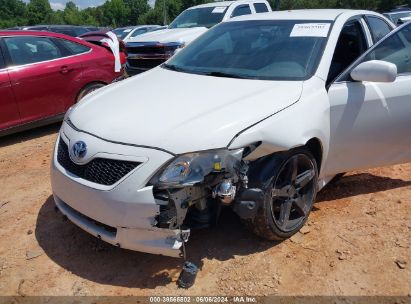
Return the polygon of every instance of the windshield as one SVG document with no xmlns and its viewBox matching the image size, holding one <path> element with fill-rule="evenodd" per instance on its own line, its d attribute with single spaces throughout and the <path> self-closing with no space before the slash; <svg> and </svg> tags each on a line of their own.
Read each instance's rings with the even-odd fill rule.
<svg viewBox="0 0 411 304">
<path fill-rule="evenodd" d="M 131 37 L 135 37 L 145 33 L 149 30 L 146 28 L 139 28 L 141 29 L 136 29 L 131 35 Z"/>
<path fill-rule="evenodd" d="M 121 29 L 117 29 L 113 30 L 114 33 L 118 38 L 123 39 L 133 30 L 130 28 L 119 28 Z"/>
<path fill-rule="evenodd" d="M 209 28 L 222 21 L 225 12 L 227 8 L 223 6 L 221 7 L 209 7 L 189 9 L 183 12 L 170 24 L 169 28 L 182 28 L 201 27 L 205 27 Z"/>
<path fill-rule="evenodd" d="M 327 21 L 271 20 L 257 21 L 229 22 L 220 24 L 207 32 L 171 58 L 163 67 L 177 71 L 223 77 L 274 80 L 304 80 L 309 78 L 314 74 L 326 43 L 331 23 Z"/>
</svg>

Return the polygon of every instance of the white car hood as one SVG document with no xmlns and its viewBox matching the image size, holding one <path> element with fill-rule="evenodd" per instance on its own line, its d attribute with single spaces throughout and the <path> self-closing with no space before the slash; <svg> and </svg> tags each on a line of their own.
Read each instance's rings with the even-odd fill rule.
<svg viewBox="0 0 411 304">
<path fill-rule="evenodd" d="M 143 34 L 136 37 L 128 39 L 127 42 L 158 42 L 162 43 L 177 42 L 183 42 L 187 44 L 198 37 L 209 29 L 202 27 L 196 27 L 194 28 L 185 28 L 167 29 L 155 31 Z"/>
<path fill-rule="evenodd" d="M 76 128 L 107 140 L 129 144 L 160 148 L 178 154 L 195 151 L 227 147 L 233 137 L 246 128 L 298 101 L 302 90 L 303 81 L 271 81 L 236 79 L 191 74 L 171 71 L 159 67 L 150 71 L 103 88 L 85 97 L 70 113 L 69 119 Z"/>
</svg>

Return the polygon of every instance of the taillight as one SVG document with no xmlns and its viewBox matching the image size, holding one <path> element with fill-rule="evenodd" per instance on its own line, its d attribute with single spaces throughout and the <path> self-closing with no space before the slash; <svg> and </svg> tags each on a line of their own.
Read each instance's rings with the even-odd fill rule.
<svg viewBox="0 0 411 304">
<path fill-rule="evenodd" d="M 123 52 L 125 56 L 127 56 L 127 52 L 126 47 L 124 41 L 120 40 L 119 41 L 119 48 L 120 52 Z"/>
</svg>

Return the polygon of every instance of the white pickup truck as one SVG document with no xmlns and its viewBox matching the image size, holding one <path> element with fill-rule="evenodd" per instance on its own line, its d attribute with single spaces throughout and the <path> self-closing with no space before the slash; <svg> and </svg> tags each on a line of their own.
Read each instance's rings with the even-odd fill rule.
<svg viewBox="0 0 411 304">
<path fill-rule="evenodd" d="M 184 11 L 171 23 L 167 29 L 147 33 L 128 40 L 126 46 L 128 55 L 126 69 L 129 75 L 134 75 L 150 69 L 166 61 L 179 49 L 187 45 L 206 31 L 213 26 L 221 22 L 237 16 L 268 12 L 272 10 L 267 0 L 240 0 L 238 1 L 233 1 L 215 2 L 196 6 L 189 8 Z"/>
</svg>

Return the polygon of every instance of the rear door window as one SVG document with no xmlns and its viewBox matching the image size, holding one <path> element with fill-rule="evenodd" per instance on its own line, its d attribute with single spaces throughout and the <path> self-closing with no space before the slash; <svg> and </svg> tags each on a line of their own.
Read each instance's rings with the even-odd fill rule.
<svg viewBox="0 0 411 304">
<path fill-rule="evenodd" d="M 88 52 L 90 49 L 90 48 L 81 44 L 73 42 L 68 40 L 62 39 L 58 39 L 58 40 L 70 53 L 70 55 L 76 55 Z"/>
<path fill-rule="evenodd" d="M 251 10 L 248 4 L 244 5 L 241 5 L 235 8 L 231 16 L 232 17 L 240 16 L 245 15 L 251 14 Z"/>
<path fill-rule="evenodd" d="M 269 11 L 266 5 L 267 4 L 261 3 L 254 3 L 254 6 L 256 13 L 262 13 L 267 12 Z"/>
<path fill-rule="evenodd" d="M 62 56 L 61 51 L 54 42 L 50 39 L 46 37 L 24 36 L 20 36 L 18 37 L 5 37 L 4 40 L 7 50 L 10 55 L 13 65 L 21 65 L 41 62 L 61 58 Z"/>
<path fill-rule="evenodd" d="M 369 26 L 374 42 L 375 43 L 382 39 L 386 35 L 391 32 L 391 27 L 383 20 L 377 17 L 369 16 L 367 16 L 367 22 Z"/>
<path fill-rule="evenodd" d="M 411 23 L 393 35 L 387 38 L 374 48 L 370 53 L 365 56 L 364 61 L 376 60 L 380 60 L 389 62 L 395 64 L 397 67 L 398 74 L 411 74 Z"/>
</svg>

